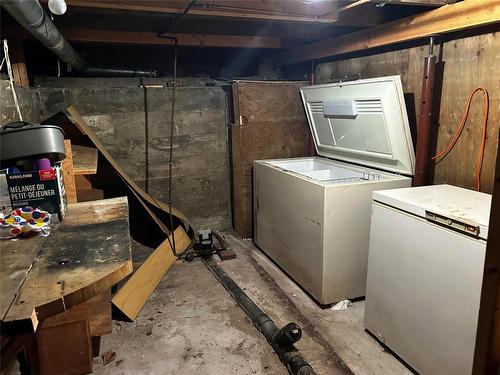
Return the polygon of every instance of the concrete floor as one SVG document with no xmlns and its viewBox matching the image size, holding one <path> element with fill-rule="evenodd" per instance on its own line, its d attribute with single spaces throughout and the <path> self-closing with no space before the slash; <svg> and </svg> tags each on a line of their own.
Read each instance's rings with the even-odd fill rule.
<svg viewBox="0 0 500 375">
<path fill-rule="evenodd" d="M 109 350 L 116 352 L 116 360 L 106 365 L 100 364 L 100 357 L 94 358 L 94 374 L 101 374 L 268 374 L 279 375 L 288 373 L 266 341 L 221 285 L 198 258 L 191 262 L 177 261 L 164 278 L 146 304 L 136 321 L 131 322 L 113 321 L 113 334 L 102 337 L 101 354 Z M 363 318 L 364 302 L 357 302 L 345 311 L 322 309 L 249 241 L 226 234 L 227 239 L 237 253 L 237 259 L 222 262 L 221 265 L 239 286 L 280 326 L 293 320 L 303 328 L 303 336 L 296 346 L 318 374 L 391 374 L 408 374 L 412 373 L 363 330 Z M 136 251 L 136 260 L 142 260 L 147 254 L 143 251 Z"/>
</svg>

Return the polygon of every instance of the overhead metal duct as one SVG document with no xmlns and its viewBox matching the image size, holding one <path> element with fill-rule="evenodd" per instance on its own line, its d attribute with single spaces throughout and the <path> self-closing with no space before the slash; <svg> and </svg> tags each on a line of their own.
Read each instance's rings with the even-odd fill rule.
<svg viewBox="0 0 500 375">
<path fill-rule="evenodd" d="M 61 60 L 69 64 L 72 68 L 81 73 L 86 74 L 110 75 L 115 76 L 156 76 L 156 72 L 113 69 L 109 69 L 97 67 L 91 67 L 72 47 L 45 12 L 40 4 L 37 0 L 1 0 L 1 6 L 18 22 L 37 39 L 57 56 Z"/>
</svg>

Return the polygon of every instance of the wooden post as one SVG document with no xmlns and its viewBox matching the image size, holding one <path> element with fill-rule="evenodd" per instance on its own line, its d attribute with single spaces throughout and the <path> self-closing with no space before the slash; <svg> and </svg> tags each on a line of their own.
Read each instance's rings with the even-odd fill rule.
<svg viewBox="0 0 500 375">
<path fill-rule="evenodd" d="M 9 50 L 10 58 L 14 81 L 16 85 L 24 87 L 29 89 L 29 80 L 28 78 L 22 41 L 19 39 L 15 38 L 10 40 L 9 46 Z"/>
</svg>

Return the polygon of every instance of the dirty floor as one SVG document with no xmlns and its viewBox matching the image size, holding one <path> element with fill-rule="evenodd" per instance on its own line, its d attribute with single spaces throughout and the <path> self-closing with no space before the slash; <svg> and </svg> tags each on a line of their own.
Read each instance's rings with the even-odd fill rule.
<svg viewBox="0 0 500 375">
<path fill-rule="evenodd" d="M 266 374 L 279 375 L 288 373 L 264 338 L 206 267 L 198 258 L 191 262 L 180 260 L 175 263 L 148 301 L 138 318 L 133 322 L 113 321 L 113 334 L 102 337 L 101 353 L 108 351 L 116 352 L 116 358 L 106 365 L 102 365 L 100 356 L 94 359 L 94 374 L 205 374 L 209 375 L 230 374 Z M 409 370 L 405 367 L 363 330 L 363 318 L 364 302 L 356 302 L 348 310 L 337 311 L 322 309 L 250 242 L 226 233 L 226 238 L 237 254 L 237 259 L 221 262 L 222 267 L 247 294 L 281 327 L 292 320 L 302 326 L 303 336 L 296 346 L 318 374 L 393 374 L 410 374 Z M 137 250 L 136 260 L 141 260 L 146 254 Z"/>
</svg>

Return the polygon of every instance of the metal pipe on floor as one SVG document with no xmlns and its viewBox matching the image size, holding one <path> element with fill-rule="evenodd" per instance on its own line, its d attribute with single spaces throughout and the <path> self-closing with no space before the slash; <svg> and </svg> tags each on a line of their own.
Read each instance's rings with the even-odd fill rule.
<svg viewBox="0 0 500 375">
<path fill-rule="evenodd" d="M 290 373 L 294 375 L 314 375 L 316 374 L 311 365 L 307 362 L 293 345 L 296 342 L 301 338 L 301 328 L 295 323 L 289 323 L 280 329 L 276 325 L 273 320 L 252 301 L 248 296 L 217 264 L 211 257 L 209 258 L 202 258 L 203 263 L 210 270 L 252 321 L 256 328 L 262 333 L 278 355 L 280 359 L 285 365 Z"/>
</svg>

